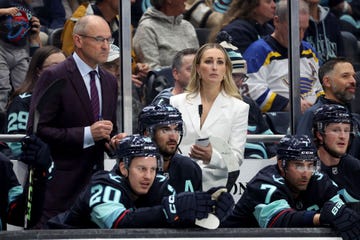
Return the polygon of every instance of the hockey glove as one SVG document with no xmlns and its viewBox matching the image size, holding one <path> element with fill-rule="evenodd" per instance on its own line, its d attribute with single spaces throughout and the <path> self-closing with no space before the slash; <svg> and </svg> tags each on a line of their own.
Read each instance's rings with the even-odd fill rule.
<svg viewBox="0 0 360 240">
<path fill-rule="evenodd" d="M 207 193 L 211 194 L 212 200 L 216 200 L 215 209 L 215 214 L 219 219 L 221 222 L 225 220 L 232 212 L 234 205 L 234 200 L 231 194 L 226 191 L 228 190 L 224 187 L 215 187 L 208 190 Z"/>
<path fill-rule="evenodd" d="M 21 161 L 29 165 L 30 167 L 40 171 L 41 172 L 46 172 L 46 175 L 48 175 L 48 170 L 52 164 L 52 160 L 50 152 L 48 145 L 41 140 L 41 139 L 34 135 L 30 135 L 32 136 L 26 136 L 22 141 L 22 153 L 20 156 L 20 161 Z"/>
<path fill-rule="evenodd" d="M 328 200 L 324 205 L 320 213 L 320 224 L 328 224 L 333 227 L 337 231 L 338 231 L 341 236 L 344 240 L 356 239 L 360 239 L 360 216 L 354 211 L 350 209 L 342 202 L 338 202 L 334 203 Z"/>
<path fill-rule="evenodd" d="M 200 219 L 207 217 L 212 210 L 215 203 L 211 198 L 210 194 L 203 192 L 184 192 L 164 198 L 162 202 L 163 208 L 166 218 L 169 223 L 175 222 L 179 220 L 186 221 L 195 222 L 195 218 Z"/>
</svg>

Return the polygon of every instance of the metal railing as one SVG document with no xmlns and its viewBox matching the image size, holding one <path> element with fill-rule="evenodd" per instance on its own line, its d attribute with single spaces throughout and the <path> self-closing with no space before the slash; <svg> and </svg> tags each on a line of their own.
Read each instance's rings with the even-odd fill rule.
<svg viewBox="0 0 360 240">
<path fill-rule="evenodd" d="M 284 135 L 270 135 L 252 134 L 248 134 L 247 137 L 247 142 L 276 142 L 280 140 Z M 17 142 L 19 141 L 27 135 L 21 134 L 0 134 L 0 141 L 9 142 Z"/>
</svg>

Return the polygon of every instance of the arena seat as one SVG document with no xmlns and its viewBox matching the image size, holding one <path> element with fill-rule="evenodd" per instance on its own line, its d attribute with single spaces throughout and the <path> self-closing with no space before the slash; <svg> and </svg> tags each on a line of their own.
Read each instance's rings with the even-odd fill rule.
<svg viewBox="0 0 360 240">
<path fill-rule="evenodd" d="M 290 117 L 289 112 L 266 112 L 262 114 L 265 116 L 265 119 L 269 126 L 270 130 L 275 134 L 286 134 L 288 131 L 290 121 Z"/>
<path fill-rule="evenodd" d="M 157 69 L 148 72 L 147 78 L 145 82 L 146 102 L 146 104 L 150 104 L 155 96 L 164 89 L 169 87 L 174 86 L 174 80 L 171 67 L 165 67 Z"/>
<path fill-rule="evenodd" d="M 50 33 L 49 34 L 48 41 L 48 45 L 52 45 L 57 47 L 61 49 L 62 45 L 61 39 L 61 35 L 63 30 L 63 27 L 55 29 Z"/>
</svg>

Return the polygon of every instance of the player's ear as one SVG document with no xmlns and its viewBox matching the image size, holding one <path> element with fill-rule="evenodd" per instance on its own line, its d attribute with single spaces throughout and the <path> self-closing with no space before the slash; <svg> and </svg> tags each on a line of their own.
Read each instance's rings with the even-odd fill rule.
<svg viewBox="0 0 360 240">
<path fill-rule="evenodd" d="M 278 159 L 277 162 L 278 167 L 280 171 L 281 176 L 283 176 L 284 178 L 285 174 L 285 171 L 282 165 L 282 161 Z"/>
<path fill-rule="evenodd" d="M 319 131 L 316 131 L 315 134 L 317 136 L 315 136 L 318 142 L 319 145 L 320 143 L 320 146 L 323 142 L 323 138 L 322 133 L 321 135 Z"/>
<path fill-rule="evenodd" d="M 124 162 L 120 162 L 119 165 L 119 169 L 121 173 L 124 177 L 127 177 L 128 175 L 128 169 L 126 169 L 125 164 Z"/>
</svg>

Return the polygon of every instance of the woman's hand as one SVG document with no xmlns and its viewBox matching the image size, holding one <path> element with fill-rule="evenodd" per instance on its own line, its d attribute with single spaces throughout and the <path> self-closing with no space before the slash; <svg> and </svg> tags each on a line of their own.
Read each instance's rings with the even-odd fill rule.
<svg viewBox="0 0 360 240">
<path fill-rule="evenodd" d="M 196 144 L 192 145 L 189 155 L 190 157 L 195 159 L 202 160 L 205 164 L 209 164 L 211 159 L 212 153 L 212 147 L 210 142 L 207 146 L 203 146 L 197 145 Z"/>
</svg>

